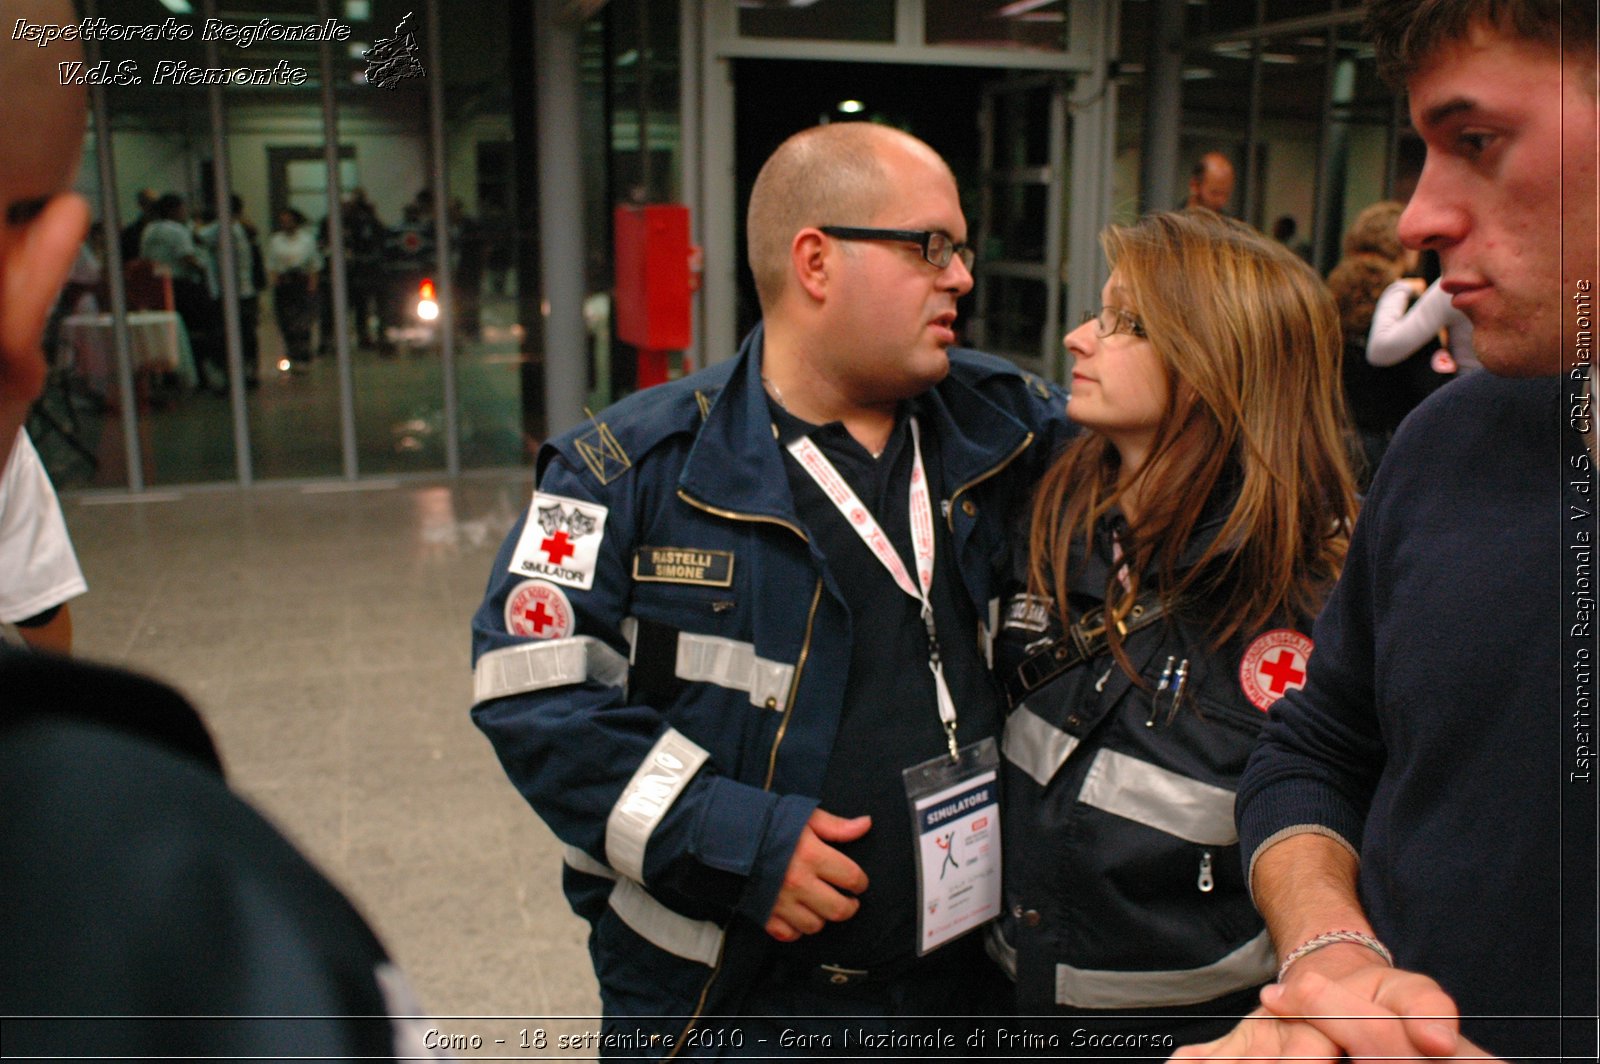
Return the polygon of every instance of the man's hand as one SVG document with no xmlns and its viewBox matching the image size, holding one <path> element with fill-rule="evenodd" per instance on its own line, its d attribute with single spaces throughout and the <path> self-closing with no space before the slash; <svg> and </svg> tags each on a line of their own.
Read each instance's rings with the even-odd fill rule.
<svg viewBox="0 0 1600 1064">
<path fill-rule="evenodd" d="M 1263 1058 L 1290 1058 L 1304 1062 L 1336 1062 L 1344 1055 L 1339 1046 L 1310 1023 L 1276 1017 L 1263 1009 L 1258 1009 L 1243 1018 L 1233 1030 L 1211 1042 L 1181 1047 L 1170 1059 L 1177 1060 L 1257 1061 Z"/>
<path fill-rule="evenodd" d="M 871 828 L 871 818 L 864 816 L 846 820 L 817 808 L 802 830 L 765 929 L 775 940 L 790 942 L 821 930 L 827 922 L 839 922 L 854 916 L 860 904 L 855 895 L 867 890 L 868 879 L 860 867 L 829 844 L 855 841 Z"/>
<path fill-rule="evenodd" d="M 1248 1014 L 1231 1032 L 1212 1042 L 1180 1047 L 1171 1060 L 1258 1061 L 1265 1059 L 1290 1059 L 1300 1062 L 1335 1062 L 1343 1059 L 1358 1060 L 1371 1059 L 1354 1046 L 1372 1039 L 1373 1032 L 1363 1026 L 1385 1027 L 1391 1033 L 1408 1022 L 1389 1016 L 1387 1022 L 1352 1018 L 1361 1015 L 1373 1015 L 1370 1003 L 1365 1014 L 1353 1010 L 1361 1007 L 1354 996 L 1341 999 L 1337 993 L 1321 999 L 1321 1005 L 1336 1010 L 1340 1000 L 1353 1011 L 1303 1019 L 1274 1014 L 1263 1008 Z M 1495 1060 L 1484 1049 L 1451 1033 L 1452 1048 L 1442 1050 L 1443 1037 L 1432 1043 L 1435 1053 L 1453 1059 Z M 1331 985 L 1324 976 L 1308 976 L 1304 990 L 1313 994 Z M 1404 984 L 1414 980 L 1433 982 L 1415 974 L 1384 968 Z M 1415 1059 L 1417 1054 L 1429 1052 L 1416 1043 L 1398 1053 L 1403 1058 Z M 1280 1003 L 1288 997 L 1288 991 L 1269 995 Z M 1275 985 L 1262 990 L 1264 999 L 1270 990 L 1282 990 Z M 1424 1036 L 1424 1042 L 1432 1039 L 1435 1033 Z M 1435 984 L 1433 991 L 1443 996 Z"/>
<path fill-rule="evenodd" d="M 1355 1059 L 1482 1054 L 1464 1052 L 1469 1046 L 1459 1036 L 1458 1012 L 1453 1001 L 1432 978 L 1419 974 L 1389 967 L 1364 946 L 1341 942 L 1306 955 L 1292 964 L 1282 983 L 1269 985 L 1261 993 L 1262 1005 L 1278 1017 L 1301 1017 L 1344 1050 L 1344 1055 Z"/>
</svg>

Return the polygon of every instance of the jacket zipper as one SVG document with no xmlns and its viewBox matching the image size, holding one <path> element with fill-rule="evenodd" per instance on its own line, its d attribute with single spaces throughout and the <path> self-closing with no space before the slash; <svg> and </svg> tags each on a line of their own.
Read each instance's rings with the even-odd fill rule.
<svg viewBox="0 0 1600 1064">
<path fill-rule="evenodd" d="M 1035 433 L 1029 432 L 1021 444 L 997 464 L 974 479 L 962 485 L 949 497 L 948 506 L 944 508 L 948 529 L 953 532 L 953 517 L 955 510 L 955 502 L 961 494 L 999 473 L 1031 445 L 1035 437 Z"/>
<path fill-rule="evenodd" d="M 664 1061 L 676 1058 L 685 1045 L 688 1035 L 695 1027 L 701 1015 L 711 986 L 720 972 L 725 941 L 725 934 L 723 945 L 719 950 L 716 962 L 701 991 L 694 1010 L 676 1040 L 671 1051 L 661 1058 Z"/>
<path fill-rule="evenodd" d="M 786 733 L 811 643 L 815 618 L 824 582 L 819 578 L 816 584 L 808 617 L 801 651 L 796 663 L 783 714 L 770 751 L 768 769 L 762 790 L 770 790 L 775 768 L 778 749 Z M 765 515 L 746 514 L 714 507 L 694 498 L 680 487 L 676 493 L 683 501 L 700 510 L 729 520 L 774 524 L 792 531 L 809 545 L 809 536 L 799 527 L 785 520 Z M 687 1035 L 698 1023 L 711 987 L 720 973 L 722 955 L 719 950 L 717 961 L 703 986 L 694 1011 L 681 1032 L 673 1049 L 664 1059 L 674 1059 L 684 1045 Z"/>
<path fill-rule="evenodd" d="M 800 654 L 797 660 L 783 715 L 775 735 L 769 758 L 768 770 L 763 785 L 763 790 L 770 790 L 775 771 L 777 753 L 783 739 L 798 695 L 798 689 L 809 652 L 813 632 L 814 622 L 824 582 L 818 578 L 807 620 L 804 640 Z"/>
</svg>

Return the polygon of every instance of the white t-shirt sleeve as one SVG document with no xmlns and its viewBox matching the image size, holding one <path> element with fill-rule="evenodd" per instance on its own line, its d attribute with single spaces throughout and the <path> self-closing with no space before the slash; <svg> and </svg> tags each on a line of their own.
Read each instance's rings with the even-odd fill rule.
<svg viewBox="0 0 1600 1064">
<path fill-rule="evenodd" d="M 1401 280 L 1390 285 L 1380 297 L 1374 311 L 1367 347 L 1367 361 L 1374 366 L 1383 367 L 1398 365 L 1434 338 L 1446 323 L 1446 314 L 1452 309 L 1449 296 L 1435 283 L 1407 310 L 1412 289 Z"/>
<path fill-rule="evenodd" d="M 21 429 L 0 482 L 0 622 L 11 623 L 30 618 L 87 591 L 87 586 L 70 541 L 62 512 L 50 479 L 25 431 Z"/>
</svg>

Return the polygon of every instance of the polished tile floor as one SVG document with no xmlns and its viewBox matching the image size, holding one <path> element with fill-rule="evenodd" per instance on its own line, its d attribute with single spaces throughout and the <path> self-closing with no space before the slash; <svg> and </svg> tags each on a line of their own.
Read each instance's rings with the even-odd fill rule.
<svg viewBox="0 0 1600 1064">
<path fill-rule="evenodd" d="M 599 1009 L 581 921 L 570 913 L 560 893 L 558 844 L 506 780 L 490 748 L 470 721 L 469 621 L 483 590 L 495 549 L 528 496 L 530 475 L 509 473 L 434 484 L 276 487 L 120 495 L 68 494 L 63 506 L 91 591 L 73 603 L 78 654 L 151 672 L 182 689 L 203 713 L 218 741 L 234 787 L 262 810 L 356 902 L 409 974 L 424 1005 L 437 1016 L 590 1017 Z"/>
</svg>

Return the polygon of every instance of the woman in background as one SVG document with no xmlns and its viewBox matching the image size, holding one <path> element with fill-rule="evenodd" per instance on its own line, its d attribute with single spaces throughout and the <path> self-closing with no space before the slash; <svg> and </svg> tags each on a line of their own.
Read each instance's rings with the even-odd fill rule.
<svg viewBox="0 0 1600 1064">
<path fill-rule="evenodd" d="M 1362 210 L 1344 235 L 1342 258 L 1326 279 L 1338 306 L 1343 337 L 1343 380 L 1349 412 L 1360 439 L 1363 461 L 1357 475 L 1362 489 L 1369 483 L 1399 423 L 1419 401 L 1455 373 L 1454 363 L 1435 365 L 1432 356 L 1439 344 L 1428 340 L 1439 332 L 1438 323 L 1412 340 L 1401 338 L 1422 323 L 1420 316 L 1396 333 L 1391 324 L 1423 287 L 1415 277 L 1420 254 L 1401 245 L 1396 226 L 1405 206 L 1397 201 L 1380 201 Z M 1470 328 L 1456 334 L 1470 352 Z M 1379 347 L 1369 349 L 1369 338 L 1376 337 Z"/>
<path fill-rule="evenodd" d="M 1064 342 L 1075 359 L 1067 413 L 1087 431 L 1066 448 L 1040 484 L 1004 617 L 995 663 L 1013 705 L 1004 733 L 1005 904 L 991 944 L 1016 981 L 1016 1005 L 1022 1015 L 1057 1014 L 1103 1039 L 1089 1047 L 1151 1056 L 1227 1031 L 1275 973 L 1274 947 L 1247 893 L 1233 821 L 1233 790 L 1271 702 L 1304 679 L 1311 621 L 1338 575 L 1357 503 L 1347 457 L 1339 374 L 1341 340 L 1336 308 L 1321 281 L 1294 253 L 1237 222 L 1206 212 L 1159 213 L 1101 236 L 1112 269 L 1101 304 Z"/>
</svg>

